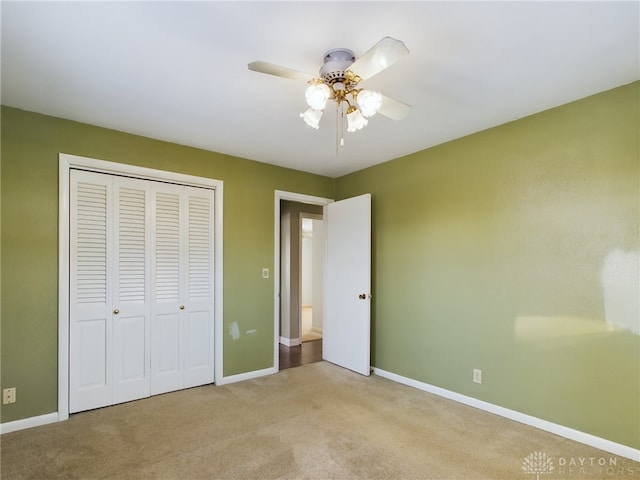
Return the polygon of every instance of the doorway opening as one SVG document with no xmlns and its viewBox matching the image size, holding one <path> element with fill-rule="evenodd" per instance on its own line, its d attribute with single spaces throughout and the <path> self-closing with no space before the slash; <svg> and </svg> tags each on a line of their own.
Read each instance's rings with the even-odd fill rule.
<svg viewBox="0 0 640 480">
<path fill-rule="evenodd" d="M 325 248 L 324 235 L 324 206 L 332 200 L 284 192 L 276 192 L 276 233 L 274 271 L 274 277 L 276 296 L 274 300 L 275 310 L 275 354 L 274 363 L 279 370 L 322 360 L 322 349 L 323 281 Z"/>
<path fill-rule="evenodd" d="M 279 191 L 275 191 L 274 264 L 274 370 L 280 370 L 280 365 L 281 309 L 289 308 L 289 322 L 291 313 L 291 304 L 283 299 L 296 285 L 291 280 L 281 279 L 281 274 L 293 269 L 282 268 L 281 252 L 291 248 L 292 242 L 281 242 L 281 233 L 291 232 L 291 225 L 287 229 L 285 216 L 281 216 L 282 199 L 305 204 L 323 205 L 323 219 L 325 223 L 326 237 L 324 249 L 323 280 L 322 359 L 366 376 L 371 372 L 370 356 L 371 284 L 371 194 L 367 193 L 336 202 L 332 200 Z M 295 258 L 289 250 L 289 259 Z M 289 215 L 289 221 L 297 217 Z M 297 325 L 290 322 L 289 328 Z"/>
<path fill-rule="evenodd" d="M 312 214 L 301 211 L 300 216 L 300 309 L 299 321 L 300 339 L 302 343 L 322 340 L 323 296 L 324 256 L 325 250 L 325 224 L 322 214 Z"/>
</svg>

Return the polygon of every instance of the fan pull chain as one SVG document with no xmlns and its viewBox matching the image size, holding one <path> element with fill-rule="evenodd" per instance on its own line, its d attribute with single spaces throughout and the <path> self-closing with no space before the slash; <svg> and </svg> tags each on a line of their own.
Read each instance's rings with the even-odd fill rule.
<svg viewBox="0 0 640 480">
<path fill-rule="evenodd" d="M 336 156 L 338 156 L 339 152 L 340 132 L 341 128 L 340 119 L 340 114 L 339 112 L 340 108 L 340 104 L 336 103 L 336 134 Z"/>
<path fill-rule="evenodd" d="M 338 102 L 336 108 L 336 156 L 338 156 L 340 147 L 344 147 L 344 143 L 345 144 L 343 135 L 344 129 L 344 110 L 341 102 Z"/>
<path fill-rule="evenodd" d="M 344 102 L 341 102 L 341 118 L 340 133 L 341 137 L 340 138 L 340 147 L 344 147 L 345 142 L 344 141 L 344 116 L 345 112 L 344 107 Z"/>
</svg>

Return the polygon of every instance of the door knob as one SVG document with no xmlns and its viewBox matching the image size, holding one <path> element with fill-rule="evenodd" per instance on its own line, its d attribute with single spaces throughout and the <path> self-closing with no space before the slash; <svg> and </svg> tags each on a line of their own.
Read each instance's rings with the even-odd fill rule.
<svg viewBox="0 0 640 480">
<path fill-rule="evenodd" d="M 180 305 L 180 307 L 179 307 L 182 311 L 183 309 L 184 311 L 185 307 L 184 305 Z"/>
<path fill-rule="evenodd" d="M 360 299 L 366 299 L 367 295 L 366 297 L 366 294 L 362 293 L 364 294 L 361 294 L 357 297 Z"/>
<path fill-rule="evenodd" d="M 120 314 L 119 313 L 119 309 L 114 309 L 113 313 L 116 315 Z"/>
</svg>

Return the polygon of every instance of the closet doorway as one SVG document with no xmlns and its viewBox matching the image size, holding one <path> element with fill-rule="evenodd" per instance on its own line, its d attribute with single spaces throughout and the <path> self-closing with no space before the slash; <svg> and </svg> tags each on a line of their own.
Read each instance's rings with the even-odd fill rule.
<svg viewBox="0 0 640 480">
<path fill-rule="evenodd" d="M 213 382 L 222 370 L 221 361 L 221 270 L 222 182 L 201 178 L 60 154 L 60 229 L 59 416 L 62 420 L 72 413 Z"/>
</svg>

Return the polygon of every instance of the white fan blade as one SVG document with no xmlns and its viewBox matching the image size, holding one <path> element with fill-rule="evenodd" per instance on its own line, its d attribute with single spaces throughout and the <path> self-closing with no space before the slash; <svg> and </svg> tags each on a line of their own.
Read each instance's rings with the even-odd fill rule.
<svg viewBox="0 0 640 480">
<path fill-rule="evenodd" d="M 353 72 L 365 80 L 370 78 L 391 65 L 409 53 L 409 51 L 403 42 L 389 37 L 385 37 L 356 60 L 348 69 Z"/>
<path fill-rule="evenodd" d="M 308 74 L 284 67 L 262 61 L 255 61 L 248 64 L 249 70 L 272 75 L 283 77 L 288 79 L 308 81 L 316 77 L 314 75 Z"/>
<path fill-rule="evenodd" d="M 400 101 L 382 95 L 382 102 L 381 106 L 377 112 L 383 115 L 395 120 L 400 120 L 408 114 L 412 107 L 409 105 Z"/>
</svg>

